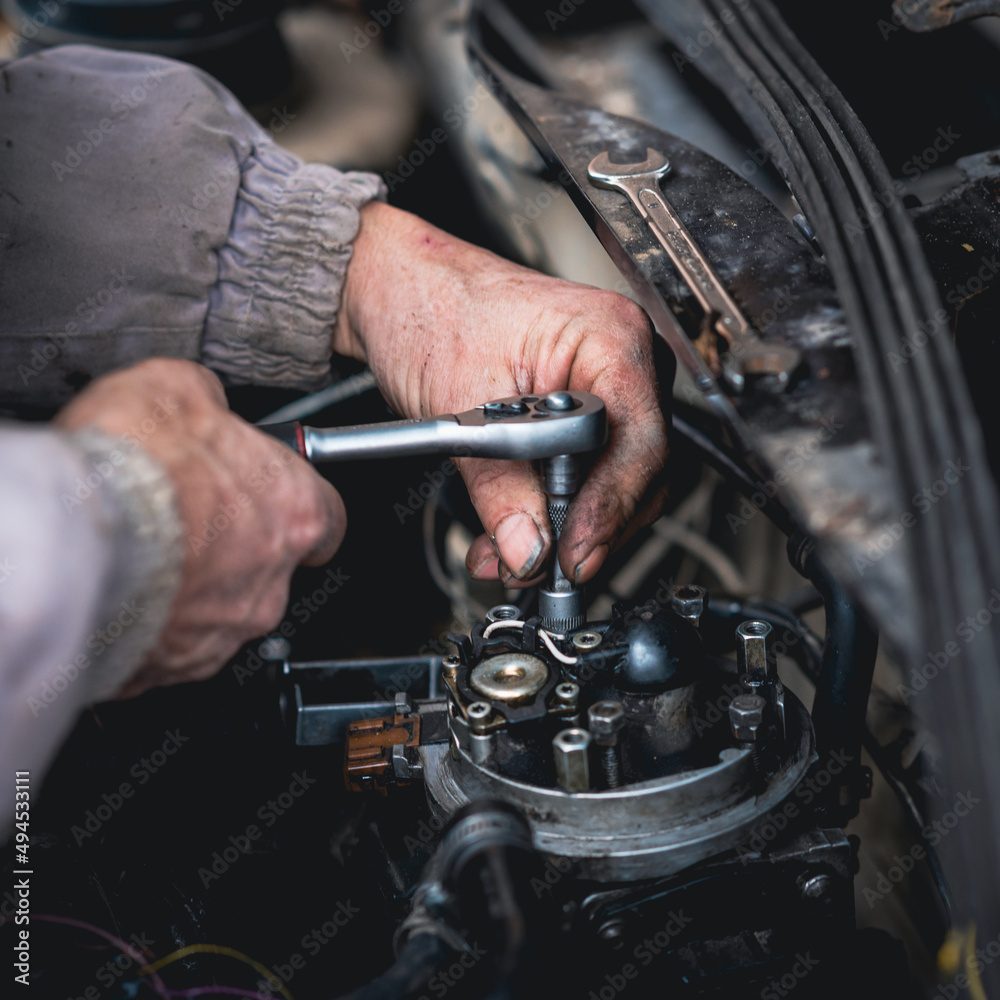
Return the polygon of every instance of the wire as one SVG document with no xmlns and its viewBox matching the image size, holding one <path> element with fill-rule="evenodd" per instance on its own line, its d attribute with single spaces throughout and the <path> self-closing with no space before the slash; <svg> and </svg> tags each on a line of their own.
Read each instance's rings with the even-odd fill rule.
<svg viewBox="0 0 1000 1000">
<path fill-rule="evenodd" d="M 661 517 L 653 526 L 654 533 L 694 555 L 709 568 L 726 590 L 736 596 L 742 597 L 747 595 L 750 589 L 748 584 L 733 561 L 716 545 L 689 527 L 669 517 Z"/>
<path fill-rule="evenodd" d="M 113 934 L 87 922 L 69 917 L 46 914 L 30 914 L 30 919 L 49 923 L 66 925 L 87 931 L 100 937 L 112 944 L 124 954 L 131 957 L 136 952 L 144 952 L 151 954 L 148 949 L 129 944 Z M 146 966 L 151 981 L 150 985 L 161 997 L 168 997 L 170 994 L 162 980 L 155 972 L 155 967 Z"/>
<path fill-rule="evenodd" d="M 278 409 L 257 421 L 258 424 L 264 424 L 303 419 L 324 409 L 362 394 L 376 387 L 375 375 L 371 371 L 367 370 L 349 377 L 327 388 L 301 398 Z"/>
<path fill-rule="evenodd" d="M 230 947 L 208 944 L 193 944 L 179 949 L 147 966 L 139 970 L 143 974 L 151 974 L 164 967 L 192 954 L 206 953 L 217 954 L 233 958 L 247 964 L 269 981 L 274 980 L 274 974 L 271 970 L 239 951 Z M 277 990 L 288 1000 L 295 1000 L 285 986 L 281 985 Z"/>
<path fill-rule="evenodd" d="M 569 656 L 561 652 L 555 645 L 549 633 L 539 628 L 538 634 L 548 649 L 552 656 L 562 663 L 568 665 L 573 665 L 579 662 L 579 657 L 573 656 Z"/>
<path fill-rule="evenodd" d="M 484 639 L 489 638 L 493 632 L 506 628 L 524 629 L 526 623 L 521 620 L 499 620 L 493 622 L 484 629 L 483 636 Z"/>
</svg>

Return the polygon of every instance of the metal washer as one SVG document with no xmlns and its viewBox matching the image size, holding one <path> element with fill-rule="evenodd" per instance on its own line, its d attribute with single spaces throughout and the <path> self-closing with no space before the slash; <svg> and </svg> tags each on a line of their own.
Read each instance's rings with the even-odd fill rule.
<svg viewBox="0 0 1000 1000">
<path fill-rule="evenodd" d="M 512 652 L 499 654 L 483 661 L 472 670 L 469 680 L 471 688 L 486 698 L 507 703 L 524 701 L 533 697 L 545 686 L 549 678 L 549 669 L 542 660 L 530 654 Z"/>
</svg>

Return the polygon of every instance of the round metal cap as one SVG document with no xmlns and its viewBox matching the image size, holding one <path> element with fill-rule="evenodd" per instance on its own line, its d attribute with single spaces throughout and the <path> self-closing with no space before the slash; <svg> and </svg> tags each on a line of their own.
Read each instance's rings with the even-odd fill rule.
<svg viewBox="0 0 1000 1000">
<path fill-rule="evenodd" d="M 532 655 L 512 652 L 499 654 L 481 662 L 472 670 L 469 681 L 471 687 L 480 694 L 489 699 L 510 703 L 527 700 L 533 697 L 545 686 L 549 678 L 548 668 L 542 660 Z"/>
<path fill-rule="evenodd" d="M 557 391 L 548 394 L 544 399 L 545 406 L 550 410 L 559 411 L 570 410 L 576 408 L 576 401 L 570 393 L 565 391 Z"/>
</svg>

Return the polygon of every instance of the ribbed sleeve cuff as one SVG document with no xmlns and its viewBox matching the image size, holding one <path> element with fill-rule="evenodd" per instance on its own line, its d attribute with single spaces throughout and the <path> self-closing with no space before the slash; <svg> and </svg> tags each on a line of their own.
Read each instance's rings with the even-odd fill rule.
<svg viewBox="0 0 1000 1000">
<path fill-rule="evenodd" d="M 211 294 L 202 347 L 202 361 L 231 381 L 313 390 L 329 383 L 332 335 L 353 243 L 360 227 L 360 210 L 368 202 L 386 197 L 385 185 L 377 175 L 355 172 L 344 173 L 323 165 L 309 164 L 269 143 L 257 146 L 240 166 L 240 184 L 228 239 L 218 253 L 219 276 Z"/>
<path fill-rule="evenodd" d="M 141 448 L 133 448 L 95 428 L 84 428 L 66 435 L 67 440 L 85 456 L 86 468 L 111 470 L 104 481 L 105 501 L 101 511 L 101 532 L 111 540 L 116 556 L 105 593 L 105 602 L 98 615 L 98 642 L 90 645 L 94 668 L 90 681 L 90 701 L 110 699 L 141 666 L 169 620 L 174 598 L 180 584 L 183 559 L 182 532 L 173 485 L 163 467 Z M 93 648 L 100 650 L 99 662 Z"/>
</svg>

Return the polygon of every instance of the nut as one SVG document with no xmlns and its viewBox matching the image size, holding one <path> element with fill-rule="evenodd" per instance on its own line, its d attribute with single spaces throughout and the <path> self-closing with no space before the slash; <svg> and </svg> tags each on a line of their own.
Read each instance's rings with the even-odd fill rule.
<svg viewBox="0 0 1000 1000">
<path fill-rule="evenodd" d="M 486 622 L 490 624 L 500 621 L 516 620 L 520 619 L 521 615 L 520 609 L 515 605 L 509 604 L 502 604 L 491 607 L 487 612 L 486 617 Z"/>
<path fill-rule="evenodd" d="M 603 701 L 593 704 L 588 711 L 588 725 L 591 734 L 599 745 L 606 746 L 612 746 L 617 743 L 618 735 L 625 725 L 626 719 L 624 709 L 621 703 L 616 701 Z"/>
<path fill-rule="evenodd" d="M 557 781 L 566 792 L 584 792 L 590 789 L 589 758 L 588 753 L 592 735 L 585 730 L 577 728 L 569 728 L 559 732 L 553 739 L 552 743 Z"/>
<path fill-rule="evenodd" d="M 771 626 L 764 621 L 745 621 L 736 628 L 737 658 L 740 673 L 762 678 L 775 676 L 775 666 L 770 652 Z"/>
<path fill-rule="evenodd" d="M 670 595 L 670 604 L 673 611 L 678 615 L 697 624 L 704 610 L 706 592 L 702 587 L 694 585 L 679 585 L 672 588 Z"/>
<path fill-rule="evenodd" d="M 766 702 L 761 696 L 750 694 L 740 694 L 733 699 L 729 707 L 729 716 L 731 728 L 735 738 L 741 742 L 751 742 L 755 741 L 763 721 L 763 715 Z"/>
</svg>

